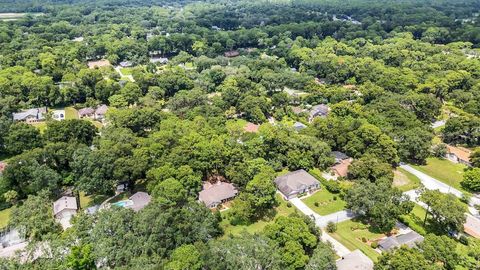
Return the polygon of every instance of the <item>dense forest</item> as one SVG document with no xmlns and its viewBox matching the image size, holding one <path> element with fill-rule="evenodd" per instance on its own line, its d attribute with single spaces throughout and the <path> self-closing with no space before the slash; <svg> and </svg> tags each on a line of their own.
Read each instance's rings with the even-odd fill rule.
<svg viewBox="0 0 480 270">
<path fill-rule="evenodd" d="M 3 230 L 16 229 L 29 244 L 21 253 L 0 260 L 1 269 L 336 269 L 337 254 L 330 244 L 321 241 L 324 230 L 279 196 L 273 179 L 289 171 L 306 170 L 316 177 L 335 201 L 340 201 L 374 232 L 390 235 L 399 219 L 426 238 L 421 244 L 371 256 L 377 269 L 480 269 L 480 240 L 462 234 L 467 206 L 470 198 L 480 191 L 480 129 L 480 1 L 374 0 L 209 1 L 93 0 L 20 1 L 0 0 L 0 163 L 0 210 L 10 213 Z M 394 182 L 394 171 L 402 164 L 425 165 L 430 158 L 444 159 L 448 145 L 472 149 L 471 166 L 466 168 L 460 185 L 466 195 L 461 198 L 434 191 L 424 191 L 418 199 L 428 207 L 423 225 L 415 227 L 406 217 L 418 207 Z M 204 183 L 219 181 L 232 183 L 239 191 L 226 209 L 209 209 L 197 199 Z M 72 219 L 72 226 L 64 231 L 52 214 L 52 203 L 69 192 L 78 199 L 81 210 Z M 83 210 L 138 191 L 149 193 L 153 201 L 140 211 L 114 206 L 90 213 Z M 337 163 L 332 151 L 344 153 L 353 159 L 347 175 L 328 181 L 322 174 Z M 42 123 L 18 121 L 14 114 L 39 107 L 48 111 Z M 109 110 L 101 121 L 78 117 L 76 113 L 107 105 Z M 328 115 L 313 118 L 311 110 L 320 104 L 328 106 Z M 66 120 L 56 121 L 52 115 L 52 110 L 65 110 Z M 120 183 L 128 188 L 123 194 L 116 193 Z M 325 229 L 333 235 L 337 229 L 333 223 Z M 19 14 L 13 19 L 1 19 L 9 13 Z M 440 129 L 431 124 L 439 121 L 445 123 Z"/>
</svg>

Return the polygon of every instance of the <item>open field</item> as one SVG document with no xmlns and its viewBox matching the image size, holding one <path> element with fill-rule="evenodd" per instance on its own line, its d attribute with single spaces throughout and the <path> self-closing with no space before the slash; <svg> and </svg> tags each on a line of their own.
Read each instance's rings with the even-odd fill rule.
<svg viewBox="0 0 480 270">
<path fill-rule="evenodd" d="M 17 20 L 24 17 L 28 14 L 34 16 L 39 16 L 44 14 L 42 13 L 0 13 L 0 21 L 12 21 Z"/>
<path fill-rule="evenodd" d="M 345 209 L 346 203 L 344 200 L 342 200 L 338 194 L 334 194 L 330 192 L 323 187 L 312 195 L 302 200 L 304 203 L 319 215 L 325 215 L 340 211 Z M 315 202 L 317 202 L 319 206 L 315 206 Z"/>
<path fill-rule="evenodd" d="M 393 185 L 398 188 L 402 191 L 406 191 L 418 188 L 420 186 L 421 182 L 419 178 L 407 171 L 401 168 L 398 168 L 398 169 L 394 171 L 394 178 Z"/>
<path fill-rule="evenodd" d="M 376 241 L 385 236 L 385 234 L 374 232 L 371 230 L 370 226 L 354 220 L 349 220 L 337 224 L 337 232 L 329 234 L 345 246 L 352 251 L 356 249 L 360 249 L 366 255 L 374 261 L 376 261 L 380 255 L 380 254 L 373 249 L 370 245 L 371 243 Z"/>
<path fill-rule="evenodd" d="M 220 225 L 224 231 L 224 236 L 233 235 L 238 235 L 245 231 L 251 234 L 260 233 L 265 227 L 267 225 L 274 222 L 275 218 L 281 216 L 287 216 L 296 211 L 296 209 L 292 204 L 291 207 L 287 207 L 287 202 L 283 200 L 279 194 L 276 195 L 279 205 L 279 206 L 275 208 L 274 217 L 266 217 L 263 219 L 248 225 L 231 225 L 227 217 L 229 210 L 223 211 L 222 214 L 223 219 Z"/>
<path fill-rule="evenodd" d="M 413 165 L 414 168 L 444 183 L 462 191 L 466 192 L 460 184 L 463 178 L 464 170 L 466 166 L 461 164 L 457 164 L 445 159 L 431 158 L 427 158 L 427 165 L 417 166 L 419 165 Z"/>
</svg>

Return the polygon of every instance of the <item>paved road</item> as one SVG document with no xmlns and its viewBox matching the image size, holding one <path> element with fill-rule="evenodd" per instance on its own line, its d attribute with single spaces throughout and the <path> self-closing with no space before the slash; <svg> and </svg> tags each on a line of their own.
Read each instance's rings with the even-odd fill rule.
<svg viewBox="0 0 480 270">
<path fill-rule="evenodd" d="M 424 186 L 428 189 L 433 190 L 438 190 L 443 193 L 450 193 L 460 198 L 464 195 L 462 192 L 424 173 L 419 171 L 411 166 L 407 164 L 399 166 L 403 169 L 411 173 L 419 178 Z M 477 215 L 480 213 L 472 205 L 480 205 L 480 199 L 476 197 L 471 197 L 469 204 L 469 210 L 473 215 Z"/>
</svg>

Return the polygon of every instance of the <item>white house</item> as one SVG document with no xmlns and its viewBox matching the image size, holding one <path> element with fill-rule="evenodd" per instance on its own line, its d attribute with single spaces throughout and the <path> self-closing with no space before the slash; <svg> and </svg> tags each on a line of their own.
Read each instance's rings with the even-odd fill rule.
<svg viewBox="0 0 480 270">
<path fill-rule="evenodd" d="M 55 219 L 62 225 L 63 229 L 67 229 L 71 226 L 70 221 L 73 216 L 76 215 L 78 208 L 77 201 L 75 197 L 68 196 L 64 196 L 54 202 L 53 208 L 54 214 Z"/>
</svg>

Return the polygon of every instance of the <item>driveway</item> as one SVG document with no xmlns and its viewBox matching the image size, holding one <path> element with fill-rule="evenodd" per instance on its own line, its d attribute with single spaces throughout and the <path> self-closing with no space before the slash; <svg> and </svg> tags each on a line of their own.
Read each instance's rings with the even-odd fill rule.
<svg viewBox="0 0 480 270">
<path fill-rule="evenodd" d="M 404 164 L 399 167 L 409 172 L 418 177 L 426 188 L 430 190 L 438 190 L 443 193 L 450 193 L 462 199 L 463 194 L 462 192 L 424 173 L 419 171 L 411 166 Z M 480 199 L 477 197 L 471 197 L 468 208 L 470 213 L 476 216 L 479 215 L 479 211 L 472 206 L 476 205 L 480 205 Z M 408 195 L 413 196 L 413 193 Z M 408 191 L 407 193 L 412 191 Z"/>
<path fill-rule="evenodd" d="M 293 198 L 288 200 L 304 214 L 313 218 L 317 227 L 321 228 L 325 227 L 329 221 L 337 222 L 337 218 L 339 222 L 350 219 L 354 217 L 353 213 L 347 210 L 334 213 L 326 216 L 322 216 L 316 213 L 312 210 L 305 204 L 304 204 L 302 200 L 298 198 Z M 338 256 L 342 257 L 352 252 L 351 251 L 335 239 L 329 235 L 326 231 L 322 230 L 322 234 L 321 239 L 323 242 L 327 242 L 327 241 L 331 243 L 335 251 Z"/>
</svg>

